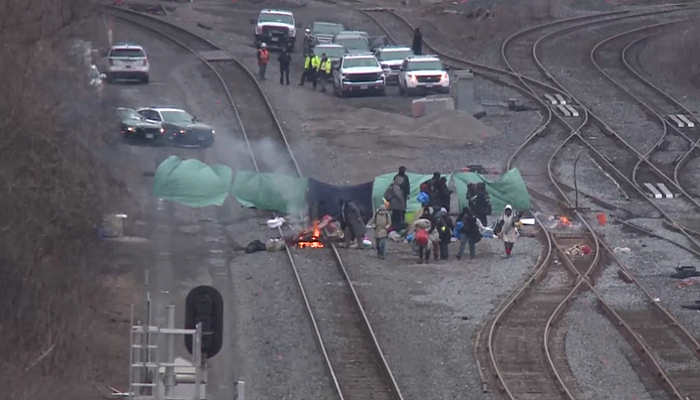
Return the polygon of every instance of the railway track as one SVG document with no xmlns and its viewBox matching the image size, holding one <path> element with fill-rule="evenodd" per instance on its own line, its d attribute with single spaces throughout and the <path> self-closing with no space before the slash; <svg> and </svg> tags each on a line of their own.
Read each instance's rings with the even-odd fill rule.
<svg viewBox="0 0 700 400">
<path fill-rule="evenodd" d="M 332 243 L 328 245 L 333 260 L 312 250 L 304 255 L 312 257 L 312 261 L 301 261 L 310 265 L 304 268 L 298 268 L 297 249 L 291 250 L 287 247 L 287 254 L 296 279 L 334 388 L 340 400 L 402 400 L 403 398 L 366 315 L 362 304 L 336 247 Z M 176 43 L 200 58 L 216 74 L 240 124 L 240 130 L 248 145 L 249 152 L 257 171 L 268 172 L 279 172 L 281 164 L 284 172 L 301 176 L 301 172 L 273 110 L 252 73 L 240 62 L 206 39 L 184 29 L 157 18 L 123 9 L 110 7 L 108 12 L 120 19 L 147 29 Z M 327 297 L 308 296 L 309 289 L 304 284 L 302 269 L 312 275 L 317 268 L 323 268 L 324 272 L 334 274 L 333 280 L 340 283 L 327 290 Z M 267 160 L 258 150 L 255 141 L 270 137 L 274 132 L 278 133 L 277 142 L 282 144 L 288 156 L 286 160 Z M 333 316 L 320 319 L 316 315 Z M 265 112 L 265 116 L 260 116 L 261 109 Z"/>
<path fill-rule="evenodd" d="M 580 396 L 562 358 L 561 349 L 551 345 L 551 326 L 566 308 L 566 303 L 579 290 L 588 290 L 595 294 L 602 308 L 628 339 L 648 369 L 655 373 L 659 380 L 643 379 L 651 393 L 658 393 L 663 389 L 675 398 L 682 399 L 696 395 L 695 383 L 684 373 L 676 372 L 660 360 L 675 356 L 687 361 L 689 353 L 697 357 L 698 342 L 669 312 L 660 305 L 597 235 L 580 212 L 574 209 L 572 215 L 584 224 L 585 231 L 574 237 L 558 237 L 548 232 L 538 219 L 538 224 L 546 239 L 545 253 L 529 279 L 518 288 L 499 305 L 493 318 L 482 326 L 475 340 L 475 353 L 484 391 L 488 391 L 488 382 L 484 366 L 489 366 L 506 398 L 563 398 L 574 399 Z M 545 27 L 575 22 L 576 27 L 596 24 L 602 21 L 579 24 L 580 19 L 560 21 L 522 31 L 508 38 L 503 44 L 502 54 L 508 70 L 487 67 L 482 69 L 501 77 L 516 78 L 520 81 L 519 90 L 525 90 L 548 111 L 542 123 L 508 161 L 508 168 L 515 165 L 515 160 L 535 143 L 541 144 L 543 136 L 549 132 L 556 118 L 571 134 L 553 151 L 546 168 L 551 184 L 571 209 L 571 202 L 565 194 L 567 188 L 558 181 L 552 171 L 556 156 L 572 139 L 579 141 L 601 160 L 635 194 L 646 199 L 639 187 L 628 178 L 637 168 L 637 160 L 620 142 L 620 137 L 573 97 L 542 65 L 537 56 L 537 45 L 557 32 L 539 38 L 531 48 L 530 56 L 534 59 L 537 71 L 549 81 L 553 81 L 557 89 L 549 94 L 560 93 L 566 99 L 578 104 L 583 112 L 576 128 L 553 112 L 542 100 L 544 90 L 553 88 L 550 84 L 526 77 L 513 67 L 506 53 L 508 43 L 530 32 L 535 33 Z M 594 288 L 593 275 L 599 270 L 602 258 L 608 254 L 617 266 L 619 273 L 643 291 L 649 302 L 644 309 L 637 312 L 644 317 L 635 319 L 632 314 L 616 309 L 605 301 L 605 297 Z M 562 277 L 562 269 L 554 266 L 555 249 L 571 275 L 576 275 L 573 288 L 560 284 L 547 287 L 547 275 Z M 595 250 L 589 261 L 570 256 L 564 249 L 567 243 L 583 241 Z M 439 52 L 424 39 L 427 47 L 450 63 L 479 69 L 480 65 Z M 673 330 L 678 341 L 670 341 L 656 335 L 662 327 L 666 331 Z M 391 9 L 378 10 L 403 21 L 407 28 L 413 28 L 409 22 Z M 602 138 L 594 145 L 581 133 L 600 134 Z M 542 338 L 534 342 L 522 341 L 523 336 Z M 517 335 L 518 330 L 524 330 L 528 335 Z M 651 312 L 657 314 L 653 321 L 649 320 Z M 371 18 L 382 26 L 381 18 Z M 670 216 L 666 215 L 671 224 L 676 224 Z M 626 165 L 617 169 L 614 163 Z M 505 347 L 514 342 L 520 346 Z M 570 275 L 564 282 L 572 283 Z M 389 29 L 382 27 L 390 38 Z M 602 19 L 606 23 L 615 17 Z M 487 357 L 480 349 L 487 349 Z M 531 307 L 519 307 L 524 303 Z M 594 120 L 598 126 L 590 125 Z"/>
<path fill-rule="evenodd" d="M 627 57 L 627 52 L 631 46 L 649 36 L 649 32 L 679 24 L 686 20 L 678 20 L 645 26 L 613 35 L 596 44 L 591 51 L 590 57 L 598 69 L 607 79 L 639 105 L 660 128 L 661 132 L 658 139 L 651 149 L 643 155 L 661 170 L 667 178 L 668 184 L 678 192 L 692 199 L 694 198 L 684 189 L 679 180 L 680 170 L 696 149 L 700 136 L 696 128 L 685 131 L 678 128 L 667 120 L 667 115 L 674 114 L 683 114 L 698 119 L 691 111 L 636 72 L 632 67 Z M 606 50 L 620 57 L 613 60 L 595 56 Z M 633 37 L 633 41 L 626 45 L 620 42 L 629 37 Z M 624 47 L 616 49 L 621 43 Z M 677 142 L 685 143 L 685 147 Z"/>
</svg>

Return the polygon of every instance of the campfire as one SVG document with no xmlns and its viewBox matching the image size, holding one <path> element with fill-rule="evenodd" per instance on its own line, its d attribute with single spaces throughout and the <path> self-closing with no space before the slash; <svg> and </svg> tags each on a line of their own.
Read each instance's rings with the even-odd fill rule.
<svg viewBox="0 0 700 400">
<path fill-rule="evenodd" d="M 302 231 L 299 235 L 297 244 L 299 248 L 323 248 L 324 244 L 320 241 L 321 235 L 321 231 L 319 228 L 319 222 L 315 221 L 312 227 L 308 229 Z"/>
</svg>

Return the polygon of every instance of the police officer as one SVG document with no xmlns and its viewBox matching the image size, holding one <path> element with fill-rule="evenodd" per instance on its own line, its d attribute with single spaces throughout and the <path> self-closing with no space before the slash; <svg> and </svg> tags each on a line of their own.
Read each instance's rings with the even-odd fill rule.
<svg viewBox="0 0 700 400">
<path fill-rule="evenodd" d="M 326 93 L 326 88 L 325 88 L 327 80 L 330 76 L 331 72 L 331 60 L 329 60 L 326 54 L 323 52 L 319 63 L 318 72 L 318 80 L 320 80 L 321 86 L 321 91 Z M 316 82 L 314 82 L 313 87 L 316 88 Z"/>
<path fill-rule="evenodd" d="M 257 53 L 257 57 L 259 69 L 259 80 L 265 80 L 266 67 L 269 61 L 269 54 L 266 43 L 263 42 L 260 47 Z"/>
<path fill-rule="evenodd" d="M 312 82 L 313 85 L 316 86 L 316 74 L 320 61 L 319 57 L 314 54 L 311 50 L 307 55 L 305 59 L 304 66 L 304 71 L 301 78 L 300 86 L 304 85 L 306 79 Z"/>
</svg>

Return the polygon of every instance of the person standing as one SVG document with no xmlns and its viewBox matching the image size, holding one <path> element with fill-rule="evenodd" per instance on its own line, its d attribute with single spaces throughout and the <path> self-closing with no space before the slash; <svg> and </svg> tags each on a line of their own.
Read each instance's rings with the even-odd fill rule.
<svg viewBox="0 0 700 400">
<path fill-rule="evenodd" d="M 422 35 L 419 28 L 415 28 L 412 46 L 413 53 L 416 55 L 421 55 L 422 53 L 422 45 L 423 41 L 422 39 Z"/>
<path fill-rule="evenodd" d="M 519 218 L 513 214 L 513 210 L 511 205 L 506 205 L 503 213 L 499 218 L 494 229 L 494 233 L 502 239 L 504 243 L 505 252 L 507 259 L 511 256 L 514 245 L 517 239 L 517 232 L 516 227 L 519 226 Z"/>
<path fill-rule="evenodd" d="M 425 207 L 422 212 L 419 218 L 414 221 L 410 229 L 413 233 L 413 240 L 418 248 L 419 261 L 417 262 L 420 264 L 429 262 L 432 244 L 430 237 L 431 232 L 434 231 L 435 226 L 433 222 L 433 217 L 428 207 Z"/>
<path fill-rule="evenodd" d="M 262 42 L 260 48 L 257 53 L 257 57 L 259 70 L 259 80 L 265 80 L 266 67 L 269 61 L 269 54 L 266 43 Z"/>
<path fill-rule="evenodd" d="M 321 92 L 326 92 L 326 85 L 327 81 L 331 74 L 331 62 L 325 53 L 322 53 L 317 72 L 317 80 L 320 80 L 321 86 Z M 316 81 L 314 81 L 313 84 L 314 90 L 316 87 Z"/>
<path fill-rule="evenodd" d="M 305 59 L 304 64 L 304 70 L 302 74 L 301 80 L 299 84 L 300 86 L 304 86 L 305 82 L 307 79 L 313 83 L 315 87 L 316 77 L 316 70 L 320 62 L 319 58 L 314 54 L 313 50 L 310 50 Z"/>
<path fill-rule="evenodd" d="M 283 48 L 278 57 L 278 60 L 280 68 L 280 85 L 283 85 L 286 79 L 286 85 L 290 85 L 289 74 L 290 70 L 291 56 L 289 53 L 287 48 Z"/>
<path fill-rule="evenodd" d="M 375 213 L 374 221 L 375 237 L 375 241 L 377 250 L 378 258 L 383 259 L 385 258 L 386 244 L 388 234 L 388 230 L 392 224 L 392 219 L 384 204 L 382 204 Z"/>
<path fill-rule="evenodd" d="M 436 192 L 439 198 L 439 202 L 438 206 L 446 209 L 448 215 L 450 210 L 451 197 L 452 191 L 448 188 L 447 179 L 446 177 L 441 177 L 437 183 Z"/>
<path fill-rule="evenodd" d="M 448 259 L 448 247 L 450 243 L 453 234 L 454 226 L 445 208 L 441 208 L 436 219 L 437 230 L 439 239 L 438 240 L 439 245 L 440 259 L 444 260 Z"/>
<path fill-rule="evenodd" d="M 456 258 L 460 260 L 463 255 L 467 243 L 469 246 L 469 252 L 471 260 L 475 258 L 475 245 L 481 240 L 482 236 L 481 232 L 484 228 L 481 222 L 468 207 L 465 207 L 458 218 L 458 220 L 462 222 L 462 226 L 460 232 L 460 246 Z"/>
<path fill-rule="evenodd" d="M 403 192 L 406 199 L 408 199 L 410 195 L 410 183 L 409 178 L 406 174 L 406 167 L 404 166 L 400 166 L 398 172 L 394 177 L 394 179 L 398 176 L 404 179 L 401 185 L 401 188 Z M 405 219 L 405 214 L 404 216 L 404 221 Z"/>
<path fill-rule="evenodd" d="M 363 243 L 362 243 L 365 233 L 365 225 L 359 208 L 353 201 L 340 199 L 339 204 L 341 208 L 340 215 L 334 219 L 340 220 L 341 229 L 344 233 L 345 245 L 346 249 L 352 246 L 352 242 L 356 242 L 357 248 L 362 248 Z"/>
<path fill-rule="evenodd" d="M 403 182 L 403 178 L 399 176 L 395 176 L 393 181 L 384 193 L 384 198 L 389 204 L 389 209 L 391 212 L 391 218 L 393 222 L 395 231 L 399 231 L 405 228 L 404 223 L 407 201 L 401 186 Z"/>
<path fill-rule="evenodd" d="M 484 226 L 488 226 L 487 217 L 489 215 L 491 215 L 492 211 L 491 201 L 484 182 L 480 182 L 475 185 L 474 190 L 474 213 Z"/>
</svg>

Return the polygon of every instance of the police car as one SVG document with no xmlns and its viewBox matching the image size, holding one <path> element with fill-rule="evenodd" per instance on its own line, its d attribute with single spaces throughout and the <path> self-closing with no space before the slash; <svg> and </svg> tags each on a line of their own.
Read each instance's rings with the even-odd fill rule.
<svg viewBox="0 0 700 400">
<path fill-rule="evenodd" d="M 148 58 L 143 47 L 137 44 L 129 43 L 118 43 L 111 47 L 108 54 L 105 75 L 108 82 L 112 82 L 119 79 L 136 79 L 145 84 L 149 83 L 149 72 L 150 68 Z"/>
<path fill-rule="evenodd" d="M 295 22 L 294 16 L 291 11 L 275 9 L 264 9 L 260 11 L 258 18 L 251 19 L 251 24 L 255 25 L 255 47 L 258 48 L 263 41 L 270 48 L 287 48 L 290 52 L 294 50 L 296 39 L 297 28 L 301 26 Z"/>
<path fill-rule="evenodd" d="M 442 62 L 437 56 L 429 55 L 423 55 L 421 56 L 412 56 L 405 59 L 399 69 L 398 80 L 400 94 L 408 96 L 418 92 L 426 93 L 424 92 L 450 93 L 450 77 L 445 67 Z"/>
</svg>

